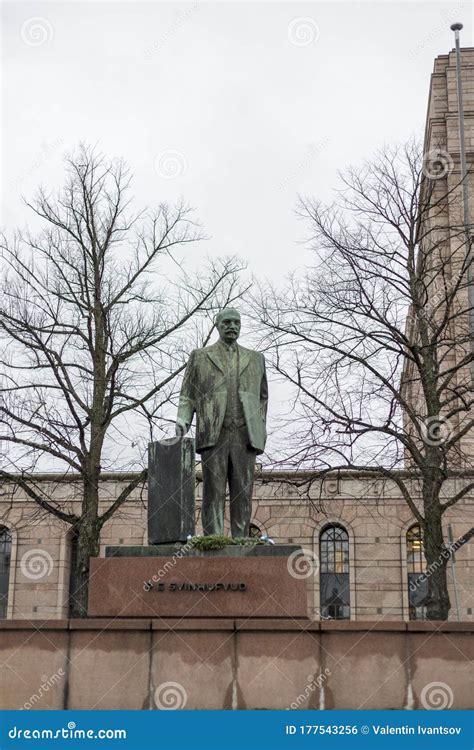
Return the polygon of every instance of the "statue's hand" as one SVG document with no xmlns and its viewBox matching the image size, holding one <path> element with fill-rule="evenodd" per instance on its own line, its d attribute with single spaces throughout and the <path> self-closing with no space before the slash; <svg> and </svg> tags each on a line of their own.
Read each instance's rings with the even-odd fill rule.
<svg viewBox="0 0 474 750">
<path fill-rule="evenodd" d="M 181 438 L 188 432 L 189 428 L 190 427 L 178 419 L 176 422 L 175 429 L 175 435 Z"/>
</svg>

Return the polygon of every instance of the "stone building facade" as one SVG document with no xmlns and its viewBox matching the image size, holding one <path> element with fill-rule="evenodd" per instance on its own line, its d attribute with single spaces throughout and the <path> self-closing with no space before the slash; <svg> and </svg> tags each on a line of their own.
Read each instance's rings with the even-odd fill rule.
<svg viewBox="0 0 474 750">
<path fill-rule="evenodd" d="M 448 54 L 438 56 L 435 61 L 430 85 L 423 151 L 425 155 L 423 170 L 424 180 L 421 186 L 421 202 L 428 202 L 429 210 L 423 213 L 421 249 L 425 255 L 428 297 L 426 311 L 438 321 L 446 314 L 446 299 L 463 267 L 467 247 L 464 221 L 457 86 L 456 81 L 456 53 L 454 49 Z M 467 275 L 465 274 L 449 314 L 451 323 L 444 336 L 447 342 L 451 335 L 454 342 L 440 348 L 440 373 L 454 369 L 455 374 L 444 394 L 445 398 L 469 388 L 472 378 L 472 368 L 461 364 L 470 351 L 468 340 L 471 325 L 468 314 Z M 461 79 L 464 110 L 464 122 L 467 175 L 467 188 L 471 242 L 474 235 L 472 224 L 474 220 L 474 76 L 474 48 L 462 48 L 461 53 Z M 424 400 L 420 395 L 422 386 L 418 375 L 407 358 L 404 372 L 405 396 L 420 418 L 424 418 L 423 408 Z M 469 430 L 458 442 L 451 456 L 451 463 L 460 468 L 468 468 L 474 464 L 474 430 Z M 472 419 L 473 413 L 461 410 L 456 414 L 450 415 L 445 424 L 446 431 L 457 433 Z M 413 315 L 409 315 L 407 321 L 407 335 L 412 340 L 418 337 Z M 407 417 L 406 430 L 413 434 L 413 427 Z M 446 414 L 455 410 L 452 401 L 445 409 Z M 465 396 L 469 401 L 469 392 Z"/>
<path fill-rule="evenodd" d="M 307 558 L 308 610 L 311 617 L 359 620 L 406 620 L 423 618 L 423 612 L 411 605 L 411 575 L 424 571 L 421 544 L 416 535 L 416 522 L 394 484 L 362 474 L 342 473 L 337 477 L 314 482 L 311 486 L 294 486 L 305 478 L 300 474 L 279 474 L 261 471 L 256 478 L 253 507 L 254 533 L 266 534 L 277 543 L 289 541 L 303 545 Z M 39 515 L 36 506 L 17 489 L 4 485 L 0 499 L 0 522 L 11 537 L 10 563 L 4 616 L 15 619 L 67 619 L 70 574 L 74 543 L 66 524 L 50 516 Z M 101 541 L 101 556 L 108 545 L 141 545 L 147 543 L 146 487 L 132 495 L 121 511 L 104 526 Z M 455 568 L 449 563 L 448 574 L 452 606 L 451 619 L 473 620 L 472 578 L 474 563 L 470 544 L 465 544 L 456 553 Z M 445 514 L 445 538 L 459 538 L 474 525 L 473 498 L 466 497 Z M 56 476 L 37 477 L 46 492 L 69 509 L 74 509 L 81 488 L 70 479 L 58 481 Z M 104 477 L 100 487 L 104 511 L 131 477 L 113 474 Z M 338 589 L 336 602 L 330 599 L 335 585 Z M 200 483 L 198 477 L 198 534 L 200 509 L 199 505 Z"/>
</svg>

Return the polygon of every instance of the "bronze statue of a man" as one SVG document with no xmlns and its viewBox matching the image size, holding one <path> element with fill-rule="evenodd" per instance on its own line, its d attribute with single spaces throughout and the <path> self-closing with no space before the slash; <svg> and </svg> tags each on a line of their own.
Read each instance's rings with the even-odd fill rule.
<svg viewBox="0 0 474 750">
<path fill-rule="evenodd" d="M 224 506 L 227 483 L 229 487 L 231 528 L 231 537 L 247 537 L 249 532 L 255 459 L 264 450 L 266 438 L 266 417 L 268 396 L 264 357 L 262 353 L 247 349 L 237 344 L 241 326 L 240 313 L 232 308 L 226 308 L 217 314 L 215 322 L 220 338 L 216 344 L 192 351 L 186 370 L 181 391 L 175 433 L 183 435 L 190 429 L 194 413 L 196 413 L 196 451 L 201 454 L 203 479 L 202 521 L 204 534 L 223 534 Z"/>
</svg>

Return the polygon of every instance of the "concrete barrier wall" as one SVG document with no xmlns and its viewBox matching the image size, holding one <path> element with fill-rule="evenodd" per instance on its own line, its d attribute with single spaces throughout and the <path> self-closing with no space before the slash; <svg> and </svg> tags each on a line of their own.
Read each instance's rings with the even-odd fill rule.
<svg viewBox="0 0 474 750">
<path fill-rule="evenodd" d="M 190 619 L 160 620 L 94 619 L 44 622 L 21 620 L 0 620 L 0 709 L 126 709 L 145 710 L 165 708 L 206 709 L 373 709 L 472 708 L 472 623 L 316 622 L 289 620 Z"/>
</svg>

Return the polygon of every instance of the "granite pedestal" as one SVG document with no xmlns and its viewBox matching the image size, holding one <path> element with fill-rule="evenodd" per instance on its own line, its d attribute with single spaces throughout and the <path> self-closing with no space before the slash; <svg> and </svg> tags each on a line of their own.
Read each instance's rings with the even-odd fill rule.
<svg viewBox="0 0 474 750">
<path fill-rule="evenodd" d="M 105 558 L 91 558 L 88 615 L 94 617 L 162 617 L 263 618 L 307 618 L 306 579 L 292 575 L 293 570 L 289 556 L 301 549 L 295 545 L 230 545 L 222 550 L 200 551 L 185 545 L 158 545 L 150 547 L 108 547 Z"/>
</svg>

